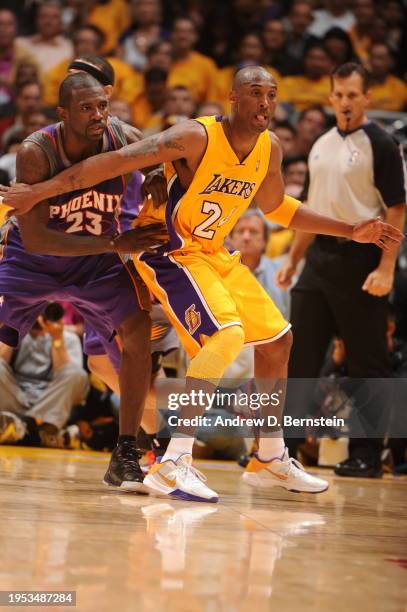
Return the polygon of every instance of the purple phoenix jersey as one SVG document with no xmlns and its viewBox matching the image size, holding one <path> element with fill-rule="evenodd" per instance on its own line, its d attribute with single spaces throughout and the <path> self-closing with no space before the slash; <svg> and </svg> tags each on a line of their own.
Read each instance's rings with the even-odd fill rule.
<svg viewBox="0 0 407 612">
<path fill-rule="evenodd" d="M 142 308 L 149 309 L 148 294 L 145 287 L 128 264 L 124 265 L 118 254 L 108 254 L 88 256 L 54 256 L 29 254 L 25 251 L 16 220 L 10 220 L 1 228 L 0 263 L 0 340 L 16 347 L 23 336 L 29 331 L 49 300 L 64 300 L 72 303 L 104 343 L 110 344 L 117 328 L 124 320 Z M 88 189 L 73 192 L 54 198 L 50 201 L 50 215 L 48 227 L 61 232 L 82 235 L 112 235 L 120 230 L 119 219 L 125 186 L 124 177 L 120 177 L 100 183 Z M 33 134 L 27 140 L 41 147 L 48 159 L 51 177 L 70 165 L 64 152 L 61 124 L 54 124 Z M 118 118 L 111 117 L 102 139 L 102 151 L 119 149 L 127 142 Z"/>
</svg>

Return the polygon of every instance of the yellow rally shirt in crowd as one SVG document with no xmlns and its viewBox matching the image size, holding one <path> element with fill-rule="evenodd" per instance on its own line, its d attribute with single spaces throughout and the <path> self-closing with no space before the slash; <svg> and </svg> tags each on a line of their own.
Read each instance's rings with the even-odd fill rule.
<svg viewBox="0 0 407 612">
<path fill-rule="evenodd" d="M 301 75 L 286 77 L 283 80 L 283 89 L 278 102 L 288 102 L 292 104 L 298 112 L 310 106 L 318 104 L 324 106 L 329 105 L 330 85 L 330 76 L 324 76 L 315 81 Z"/>
<path fill-rule="evenodd" d="M 94 3 L 90 10 L 87 22 L 96 26 L 102 30 L 106 37 L 106 42 L 102 49 L 103 53 L 110 53 L 116 48 L 121 34 L 130 26 L 131 22 L 129 3 L 125 0 L 111 0 L 104 4 Z"/>
<path fill-rule="evenodd" d="M 407 85 L 400 79 L 392 75 L 388 75 L 383 83 L 372 85 L 370 88 L 371 101 L 370 106 L 371 109 L 378 109 L 390 111 L 402 111 L 406 109 L 407 105 Z"/>
<path fill-rule="evenodd" d="M 174 61 L 171 67 L 168 79 L 168 86 L 171 87 L 178 85 L 182 85 L 188 88 L 195 101 L 199 103 L 210 101 L 216 101 L 218 98 L 218 89 L 217 85 L 218 71 L 216 65 L 212 59 L 193 50 L 187 59 Z"/>
</svg>

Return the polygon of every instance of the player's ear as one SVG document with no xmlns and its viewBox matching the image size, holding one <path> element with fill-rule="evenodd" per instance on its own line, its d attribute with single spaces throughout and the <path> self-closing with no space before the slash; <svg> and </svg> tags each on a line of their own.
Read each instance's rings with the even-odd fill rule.
<svg viewBox="0 0 407 612">
<path fill-rule="evenodd" d="M 65 121 L 67 117 L 67 109 L 61 106 L 58 106 L 56 110 L 59 118 L 61 121 Z"/>
<path fill-rule="evenodd" d="M 371 89 L 367 89 L 364 93 L 367 104 L 369 106 L 371 102 Z"/>
<path fill-rule="evenodd" d="M 237 102 L 237 92 L 233 89 L 232 89 L 229 94 L 229 100 L 232 104 Z"/>
<path fill-rule="evenodd" d="M 105 85 L 104 88 L 104 90 L 109 101 L 112 96 L 113 90 L 113 86 L 111 85 Z"/>
</svg>

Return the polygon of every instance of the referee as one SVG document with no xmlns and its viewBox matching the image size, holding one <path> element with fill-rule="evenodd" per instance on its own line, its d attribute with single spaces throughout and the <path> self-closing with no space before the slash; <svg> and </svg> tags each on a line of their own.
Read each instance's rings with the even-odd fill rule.
<svg viewBox="0 0 407 612">
<path fill-rule="evenodd" d="M 353 378 L 391 378 L 391 368 L 386 342 L 387 314 L 387 296 L 392 288 L 398 249 L 393 247 L 382 251 L 374 245 L 365 245 L 342 239 L 297 232 L 285 266 L 277 273 L 277 284 L 282 288 L 287 288 L 299 262 L 307 251 L 305 267 L 292 291 L 291 312 L 294 339 L 289 366 L 289 378 L 318 378 L 327 350 L 334 334 L 339 335 L 344 342 L 349 376 Z M 330 100 L 335 112 L 336 126 L 320 137 L 312 147 L 309 157 L 310 180 L 307 203 L 315 211 L 352 223 L 383 214 L 387 221 L 402 231 L 404 226 L 406 197 L 403 158 L 396 142 L 381 128 L 367 119 L 366 110 L 369 104 L 368 73 L 360 64 L 346 63 L 333 72 Z M 348 459 L 337 465 L 335 470 L 338 475 L 376 477 L 381 476 L 381 460 L 382 440 L 374 437 L 374 426 L 367 428 L 369 439 L 350 439 Z M 369 423 L 385 418 L 385 400 L 373 391 L 363 412 Z"/>
</svg>

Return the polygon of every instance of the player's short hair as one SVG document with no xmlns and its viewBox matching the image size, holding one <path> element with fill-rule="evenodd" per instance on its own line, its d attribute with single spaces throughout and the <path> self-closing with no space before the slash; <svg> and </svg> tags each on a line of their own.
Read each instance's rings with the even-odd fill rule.
<svg viewBox="0 0 407 612">
<path fill-rule="evenodd" d="M 331 75 L 331 87 L 333 88 L 334 83 L 335 79 L 342 79 L 350 77 L 354 73 L 358 74 L 361 78 L 364 92 L 369 88 L 370 84 L 370 75 L 366 68 L 362 65 L 358 63 L 354 62 L 348 62 L 338 67 Z"/>
<path fill-rule="evenodd" d="M 78 89 L 95 87 L 96 86 L 102 87 L 101 83 L 88 73 L 82 72 L 68 75 L 62 82 L 59 89 L 59 100 L 58 105 L 61 107 L 67 108 L 71 100 L 73 92 Z"/>
<path fill-rule="evenodd" d="M 73 69 L 88 73 L 103 85 L 109 85 L 114 86 L 115 80 L 115 73 L 112 66 L 105 58 L 93 55 L 85 55 L 74 59 L 68 67 L 68 70 Z"/>
</svg>

